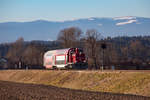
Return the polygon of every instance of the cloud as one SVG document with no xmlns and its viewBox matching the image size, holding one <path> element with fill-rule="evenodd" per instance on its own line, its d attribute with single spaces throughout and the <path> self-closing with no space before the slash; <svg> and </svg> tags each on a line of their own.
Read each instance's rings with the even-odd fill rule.
<svg viewBox="0 0 150 100">
<path fill-rule="evenodd" d="M 116 24 L 117 26 L 121 25 L 130 24 L 138 21 L 136 20 L 130 20 L 126 22 L 121 22 Z"/>
<path fill-rule="evenodd" d="M 136 17 L 130 16 L 126 16 L 122 17 L 117 17 L 113 19 L 115 20 L 127 20 L 136 19 Z"/>
<path fill-rule="evenodd" d="M 47 41 L 55 41 L 53 39 L 49 38 L 48 37 Z"/>
<path fill-rule="evenodd" d="M 96 19 L 92 18 L 89 18 L 88 20 L 92 20 L 91 21 Z"/>
<path fill-rule="evenodd" d="M 97 24 L 98 26 L 102 26 L 102 24 Z"/>
</svg>

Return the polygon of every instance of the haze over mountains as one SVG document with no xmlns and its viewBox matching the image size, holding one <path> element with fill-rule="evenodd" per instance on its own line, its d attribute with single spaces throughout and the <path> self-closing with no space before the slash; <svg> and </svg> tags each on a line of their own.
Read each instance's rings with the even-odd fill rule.
<svg viewBox="0 0 150 100">
<path fill-rule="evenodd" d="M 11 42 L 16 40 L 17 38 L 22 37 L 27 41 L 34 40 L 46 40 L 44 41 L 51 40 L 56 40 L 58 34 L 62 29 L 70 27 L 78 27 L 84 32 L 88 29 L 95 29 L 99 31 L 104 37 L 111 36 L 109 37 L 124 36 L 146 36 L 150 35 L 150 18 L 139 17 L 131 16 L 124 16 L 126 17 L 107 18 L 94 18 L 96 17 L 80 19 L 64 21 L 58 22 L 60 21 L 53 21 L 39 20 L 28 22 L 10 22 L 0 23 L 0 43 L 7 42 Z"/>
</svg>

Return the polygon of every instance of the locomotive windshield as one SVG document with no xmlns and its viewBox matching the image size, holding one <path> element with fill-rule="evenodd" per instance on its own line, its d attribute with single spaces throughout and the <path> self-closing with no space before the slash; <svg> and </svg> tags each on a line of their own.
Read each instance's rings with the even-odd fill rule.
<svg viewBox="0 0 150 100">
<path fill-rule="evenodd" d="M 78 50 L 79 54 L 82 54 L 83 52 L 83 51 L 80 47 Z"/>
</svg>

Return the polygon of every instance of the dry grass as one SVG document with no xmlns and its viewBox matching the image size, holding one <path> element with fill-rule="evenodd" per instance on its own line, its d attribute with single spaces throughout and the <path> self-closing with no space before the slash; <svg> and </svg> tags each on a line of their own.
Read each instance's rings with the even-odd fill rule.
<svg viewBox="0 0 150 100">
<path fill-rule="evenodd" d="M 93 91 L 109 92 L 118 93 L 133 94 L 146 96 L 150 96 L 150 72 L 140 71 L 142 72 L 122 71 L 124 72 L 118 71 L 112 71 L 114 72 L 108 71 L 104 72 L 98 71 L 67 71 L 61 70 L 63 71 L 42 70 L 8 70 L 4 71 L 0 71 L 0 80 L 11 81 L 25 83 L 29 83 L 40 84 L 51 85 L 61 87 L 76 89 L 88 90 Z"/>
<path fill-rule="evenodd" d="M 116 94 L 111 93 L 93 92 L 77 90 L 62 88 L 60 88 L 48 85 L 47 86 L 45 85 L 29 84 L 17 83 L 4 81 L 0 81 L 0 100 L 149 100 L 150 98 L 150 97 L 146 97 L 134 95 Z"/>
</svg>

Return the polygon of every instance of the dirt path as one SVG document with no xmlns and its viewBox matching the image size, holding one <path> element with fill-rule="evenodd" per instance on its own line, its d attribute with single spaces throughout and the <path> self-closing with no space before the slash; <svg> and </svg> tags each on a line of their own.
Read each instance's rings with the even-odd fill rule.
<svg viewBox="0 0 150 100">
<path fill-rule="evenodd" d="M 93 92 L 77 90 L 68 89 L 64 88 L 59 88 L 52 86 L 40 85 L 30 84 L 16 83 L 4 81 L 0 81 L 0 100 L 150 100 L 150 98 L 141 96 L 132 95 L 114 94 L 109 93 Z"/>
</svg>

